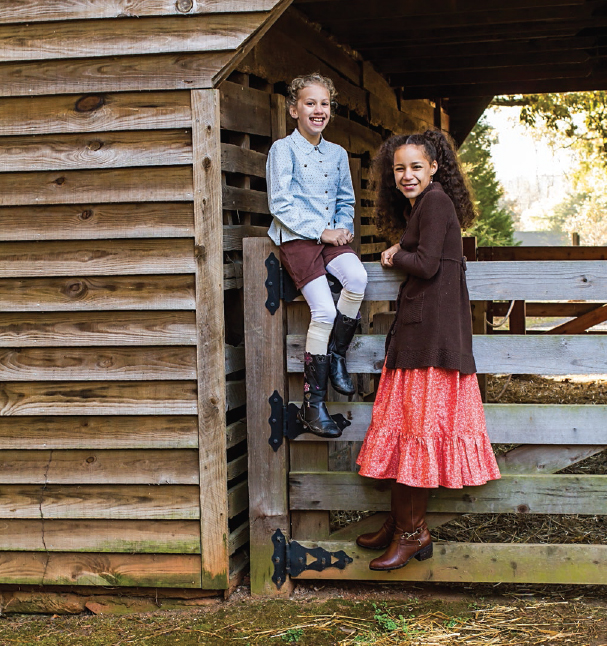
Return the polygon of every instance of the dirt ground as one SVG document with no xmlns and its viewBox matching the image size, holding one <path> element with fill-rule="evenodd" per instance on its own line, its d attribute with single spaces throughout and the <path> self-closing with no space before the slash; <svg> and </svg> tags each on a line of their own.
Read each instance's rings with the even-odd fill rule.
<svg viewBox="0 0 607 646">
<path fill-rule="evenodd" d="M 512 586 L 364 585 L 344 584 L 338 587 L 298 585 L 289 600 L 253 600 L 244 585 L 227 601 L 210 599 L 204 607 L 185 611 L 166 611 L 118 616 L 102 615 L 58 616 L 11 616 L 0 619 L 0 644 L 26 646 L 122 646 L 126 645 L 175 646 L 240 644 L 257 646 L 291 644 L 306 646 L 404 645 L 461 644 L 476 646 L 491 644 L 510 645 L 549 645 L 607 646 L 607 591 L 599 587 L 572 587 L 560 586 L 548 588 Z"/>
</svg>

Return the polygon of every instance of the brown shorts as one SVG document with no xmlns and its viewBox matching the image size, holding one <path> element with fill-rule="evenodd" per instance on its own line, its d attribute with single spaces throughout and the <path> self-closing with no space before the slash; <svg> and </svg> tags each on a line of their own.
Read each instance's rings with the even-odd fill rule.
<svg viewBox="0 0 607 646">
<path fill-rule="evenodd" d="M 313 240 L 295 240 L 282 243 L 279 248 L 280 261 L 287 270 L 299 290 L 314 279 L 327 274 L 325 267 L 335 258 L 344 253 L 355 253 L 353 249 L 347 244 L 339 246 L 324 244 L 318 244 Z"/>
</svg>

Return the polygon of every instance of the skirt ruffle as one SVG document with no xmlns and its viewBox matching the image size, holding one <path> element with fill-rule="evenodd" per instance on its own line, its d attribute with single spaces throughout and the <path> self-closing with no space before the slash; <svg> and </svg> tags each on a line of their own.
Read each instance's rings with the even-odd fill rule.
<svg viewBox="0 0 607 646">
<path fill-rule="evenodd" d="M 483 407 L 476 375 L 461 374 L 456 370 L 429 368 L 405 370 L 384 368 L 376 396 L 371 423 L 357 460 L 361 475 L 377 479 L 394 479 L 409 486 L 426 488 L 475 486 L 500 478 L 499 470 L 487 435 Z"/>
</svg>

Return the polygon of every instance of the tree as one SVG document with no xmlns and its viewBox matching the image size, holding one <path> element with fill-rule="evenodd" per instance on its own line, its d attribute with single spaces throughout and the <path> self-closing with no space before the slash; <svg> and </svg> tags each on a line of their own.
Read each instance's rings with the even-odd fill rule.
<svg viewBox="0 0 607 646">
<path fill-rule="evenodd" d="M 492 105 L 501 106 L 521 106 L 520 121 L 531 128 L 543 125 L 546 133 L 554 144 L 574 148 L 585 161 L 597 161 L 607 167 L 607 92 L 603 91 L 588 92 L 506 96 L 493 98 Z"/>
<path fill-rule="evenodd" d="M 460 159 L 471 186 L 473 197 L 479 216 L 476 222 L 466 233 L 477 238 L 477 245 L 482 246 L 505 246 L 514 244 L 513 234 L 514 228 L 512 211 L 505 207 L 501 202 L 504 192 L 497 178 L 494 166 L 491 157 L 491 145 L 497 141 L 492 127 L 482 118 L 476 125 L 459 150 Z"/>
</svg>

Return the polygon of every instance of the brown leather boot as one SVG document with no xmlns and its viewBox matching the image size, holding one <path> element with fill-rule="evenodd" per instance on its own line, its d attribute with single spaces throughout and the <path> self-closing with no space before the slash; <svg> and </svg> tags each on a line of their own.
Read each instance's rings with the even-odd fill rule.
<svg viewBox="0 0 607 646">
<path fill-rule="evenodd" d="M 394 483 L 392 491 L 392 514 L 395 520 L 395 529 L 393 538 L 386 552 L 381 556 L 371 561 L 368 567 L 372 570 L 392 570 L 404 567 L 413 557 L 420 561 L 431 558 L 433 552 L 431 536 L 424 519 L 430 490 Z"/>
<path fill-rule="evenodd" d="M 378 531 L 361 535 L 356 539 L 356 543 L 361 547 L 368 549 L 377 550 L 385 549 L 391 543 L 395 528 L 395 522 L 391 513 Z"/>
</svg>

